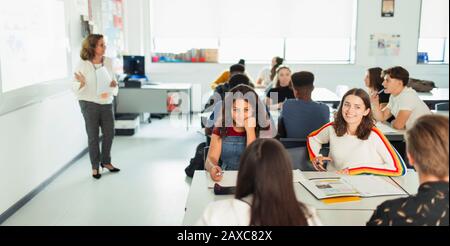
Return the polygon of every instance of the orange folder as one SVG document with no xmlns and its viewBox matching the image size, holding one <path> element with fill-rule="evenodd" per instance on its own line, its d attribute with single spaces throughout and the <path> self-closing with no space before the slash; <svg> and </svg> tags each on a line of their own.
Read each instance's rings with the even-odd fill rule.
<svg viewBox="0 0 450 246">
<path fill-rule="evenodd" d="M 362 199 L 361 198 L 357 196 L 349 196 L 345 197 L 340 197 L 326 198 L 321 200 L 323 203 L 328 204 L 344 202 L 354 201 L 358 201 Z"/>
</svg>

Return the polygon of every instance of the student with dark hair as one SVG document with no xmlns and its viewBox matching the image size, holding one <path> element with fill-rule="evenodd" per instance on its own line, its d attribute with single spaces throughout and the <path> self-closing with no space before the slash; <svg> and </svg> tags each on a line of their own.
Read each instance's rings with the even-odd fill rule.
<svg viewBox="0 0 450 246">
<path fill-rule="evenodd" d="M 293 89 L 291 77 L 291 71 L 289 67 L 285 66 L 278 67 L 274 81 L 275 82 L 275 86 L 269 90 L 266 95 L 266 104 L 269 108 L 280 109 L 285 100 L 289 99 L 294 98 L 294 94 Z"/>
<path fill-rule="evenodd" d="M 379 109 L 382 110 L 384 109 L 389 101 L 389 99 L 390 95 L 384 92 L 384 88 L 382 84 L 384 80 L 382 76 L 382 72 L 383 72 L 382 68 L 378 67 L 372 67 L 374 68 L 369 68 L 366 72 L 364 80 L 365 84 L 368 89 L 369 95 L 374 95 L 372 96 L 378 95 L 379 100 Z M 392 116 L 386 121 L 388 122 L 392 122 L 395 118 L 396 117 Z M 372 102 L 372 107 L 375 106 Z"/>
<path fill-rule="evenodd" d="M 380 130 L 375 127 L 371 112 L 371 108 L 369 96 L 363 89 L 354 88 L 348 91 L 344 96 L 339 106 L 333 122 L 327 124 L 310 134 L 307 139 L 307 146 L 311 161 L 315 169 L 319 171 L 334 170 L 347 174 L 370 174 L 392 176 L 400 176 L 406 174 L 406 168 L 403 161 Z M 329 157 L 324 157 L 319 154 L 321 148 L 324 143 L 329 143 Z M 324 161 L 331 162 L 325 168 Z"/>
<path fill-rule="evenodd" d="M 206 109 L 205 112 L 211 111 L 211 115 L 205 125 L 205 134 L 210 137 L 213 125 L 217 116 L 216 114 L 220 109 L 222 103 L 221 103 L 225 96 L 225 93 L 231 89 L 239 85 L 246 85 L 252 87 L 252 85 L 249 79 L 246 75 L 242 74 L 235 74 L 230 78 L 229 82 L 218 86 L 215 90 L 214 94 L 208 99 L 208 103 L 205 106 Z"/>
<path fill-rule="evenodd" d="M 275 63 L 273 65 L 271 69 L 270 77 L 271 81 L 273 81 L 276 75 L 277 71 L 278 68 L 283 64 L 284 60 L 283 58 L 279 57 L 275 57 L 274 59 Z"/>
<path fill-rule="evenodd" d="M 374 118 L 379 121 L 387 121 L 392 115 L 396 118 L 390 124 L 396 129 L 408 129 L 413 125 L 416 119 L 423 115 L 430 114 L 431 112 L 425 103 L 421 100 L 413 89 L 407 86 L 409 79 L 409 74 L 407 70 L 399 66 L 387 69 L 383 73 L 384 80 L 383 84 L 385 93 L 390 94 L 389 102 L 386 107 L 382 110 L 380 106 L 379 96 L 376 94 L 371 95 L 371 102 L 373 105 L 373 110 Z"/>
<path fill-rule="evenodd" d="M 278 124 L 278 138 L 306 138 L 308 134 L 329 122 L 330 114 L 329 107 L 322 103 L 314 102 L 311 97 L 312 92 L 314 89 L 314 76 L 311 72 L 304 71 L 295 73 L 291 76 L 294 90 L 295 99 L 289 99 L 284 102 Z"/>
<path fill-rule="evenodd" d="M 229 70 L 224 71 L 211 85 L 211 87 L 213 90 L 218 86 L 222 84 L 227 83 L 229 80 L 234 74 L 245 73 L 245 60 L 241 59 L 240 59 L 238 63 L 230 66 Z M 249 78 L 248 74 L 246 74 Z"/>
<path fill-rule="evenodd" d="M 214 91 L 214 93 L 216 93 L 220 95 L 222 100 L 224 98 L 224 94 L 232 88 L 240 84 L 244 84 L 253 87 L 248 76 L 247 76 L 241 72 L 237 72 L 235 73 L 233 72 L 231 77 L 227 83 L 221 84 L 216 87 Z M 236 67 L 242 67 L 241 65 L 237 64 L 236 63 Z"/>
<path fill-rule="evenodd" d="M 277 57 L 273 57 L 271 62 L 271 66 L 263 68 L 258 75 L 258 77 L 255 83 L 255 86 L 260 87 L 264 87 L 264 88 L 271 84 L 271 83 L 274 78 L 276 73 L 276 69 L 284 62 L 283 58 Z"/>
<path fill-rule="evenodd" d="M 205 167 L 210 173 L 212 179 L 217 181 L 221 179 L 222 170 L 238 170 L 239 166 L 239 160 L 240 156 L 247 146 L 252 143 L 255 139 L 259 137 L 261 130 L 266 130 L 270 127 L 268 114 L 267 116 L 264 105 L 259 101 L 257 93 L 250 87 L 245 85 L 238 85 L 229 91 L 222 102 L 221 115 L 216 119 L 214 128 L 212 133 L 210 146 L 206 162 Z"/>
<path fill-rule="evenodd" d="M 293 185 L 292 163 L 288 154 L 284 148 L 278 141 L 271 139 L 257 139 L 251 144 L 247 148 L 240 159 L 235 198 L 233 199 L 219 201 L 212 203 L 207 207 L 197 225 L 220 226 L 307 226 L 322 225 L 314 209 L 307 206 L 297 200 Z"/>
<path fill-rule="evenodd" d="M 420 186 L 417 194 L 404 198 L 387 201 L 378 206 L 371 218 L 367 223 L 368 226 L 404 226 L 408 225 L 413 226 L 449 226 L 449 121 L 448 117 L 436 115 L 425 115 L 416 120 L 412 127 L 406 132 L 407 150 L 407 154 L 409 161 L 418 172 Z"/>
<path fill-rule="evenodd" d="M 382 84 L 384 79 L 382 77 L 382 68 L 378 67 L 372 67 L 374 68 L 369 68 L 366 72 L 364 80 L 365 84 L 368 89 L 369 95 L 371 95 L 378 94 L 379 98 L 380 108 L 382 109 L 386 106 L 389 101 L 389 94 L 384 93 L 384 88 Z"/>
</svg>

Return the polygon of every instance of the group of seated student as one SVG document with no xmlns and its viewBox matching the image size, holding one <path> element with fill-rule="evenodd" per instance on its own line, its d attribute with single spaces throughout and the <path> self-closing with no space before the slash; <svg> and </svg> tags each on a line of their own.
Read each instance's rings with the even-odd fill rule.
<svg viewBox="0 0 450 246">
<path fill-rule="evenodd" d="M 282 109 L 279 120 L 277 138 L 305 138 L 312 167 L 318 171 L 334 171 L 347 175 L 369 174 L 387 176 L 403 176 L 407 170 L 404 161 L 385 136 L 375 125 L 376 121 L 384 121 L 390 117 L 396 116 L 392 124 L 395 128 L 407 130 L 408 158 L 410 164 L 418 171 L 421 185 L 417 196 L 380 205 L 367 225 L 388 225 L 407 224 L 448 225 L 448 117 L 429 115 L 430 111 L 413 90 L 406 86 L 409 79 L 409 73 L 402 67 L 395 67 L 382 71 L 379 67 L 367 70 L 365 82 L 370 92 L 355 87 L 344 94 L 333 121 L 329 122 L 330 111 L 327 105 L 312 101 L 311 95 L 314 88 L 314 75 L 310 72 L 304 71 L 291 74 L 290 68 L 279 66 L 275 77 L 278 85 L 274 88 L 286 87 L 292 89 L 295 98 L 291 99 L 287 97 L 279 102 Z M 199 224 L 208 225 L 218 225 L 222 223 L 226 225 L 320 225 L 313 210 L 297 202 L 293 194 L 284 183 L 288 177 L 292 177 L 292 164 L 287 159 L 287 153 L 276 140 L 263 139 L 261 132 L 273 130 L 268 109 L 259 99 L 257 94 L 250 85 L 240 82 L 249 80 L 244 74 L 236 74 L 229 80 L 230 92 L 216 105 L 220 112 L 215 118 L 210 145 L 205 166 L 212 180 L 217 182 L 223 179 L 223 170 L 239 170 L 235 200 L 218 202 L 208 207 Z M 283 195 L 285 200 L 269 192 L 267 197 L 263 194 L 268 186 L 280 188 L 272 191 L 280 194 L 280 189 L 287 192 Z M 329 144 L 329 156 L 321 156 L 320 151 L 323 144 Z M 390 94 L 388 102 L 383 94 L 384 87 L 384 93 Z M 240 208 L 235 211 L 230 211 L 230 207 Z M 273 176 L 267 179 L 265 171 Z M 278 212 L 272 209 L 286 207 Z M 261 214 L 267 214 L 267 221 Z M 274 201 L 266 198 L 274 196 Z M 287 214 L 293 215 L 289 220 Z"/>
<path fill-rule="evenodd" d="M 282 65 L 277 68 L 275 77 L 273 83 L 273 87 L 268 90 L 266 95 L 266 99 L 265 101 L 267 106 L 271 109 L 280 109 L 285 101 L 285 100 L 294 98 L 294 94 L 293 89 L 291 77 L 291 71 L 289 67 Z"/>
<path fill-rule="evenodd" d="M 256 139 L 245 149 L 240 160 L 237 182 L 236 191 L 233 199 L 217 201 L 208 205 L 196 225 L 223 226 L 294 226 L 301 225 L 306 226 L 321 225 L 320 219 L 313 208 L 306 205 L 297 200 L 292 183 L 292 163 L 287 152 L 280 143 L 272 139 Z M 417 194 L 404 198 L 387 201 L 378 206 L 366 225 L 371 226 L 422 225 L 449 226 L 449 121 L 447 117 L 436 115 L 427 115 L 419 118 L 406 134 L 409 161 L 413 164 L 418 173 L 420 185 Z"/>
<path fill-rule="evenodd" d="M 356 88 L 349 90 L 344 96 L 334 117 L 334 121 L 329 123 L 329 109 L 326 105 L 312 101 L 311 96 L 314 85 L 314 74 L 304 71 L 290 75 L 290 69 L 284 66 L 279 66 L 277 72 L 277 86 L 273 89 L 282 88 L 293 88 L 296 99 L 277 97 L 283 100 L 281 115 L 279 119 L 277 138 L 306 138 L 306 143 L 312 166 L 318 171 L 335 170 L 342 173 L 355 174 L 371 174 L 391 176 L 400 176 L 405 174 L 406 166 L 401 156 L 395 149 L 380 130 L 375 125 L 376 121 L 373 116 L 376 112 L 381 110 L 378 93 L 379 84 L 375 85 L 366 81 L 369 86 L 372 97 L 364 90 Z M 239 157 L 245 148 L 245 144 L 234 143 L 232 158 L 227 157 L 228 148 L 222 148 L 222 141 L 228 136 L 232 136 L 226 142 L 227 147 L 230 140 L 247 137 L 245 143 L 250 144 L 254 137 L 248 130 L 255 131 L 246 125 L 237 128 L 235 118 L 227 117 L 225 112 L 239 110 L 235 105 L 226 107 L 223 99 L 221 104 L 216 103 L 215 107 L 221 107 L 223 117 L 219 121 L 215 119 L 214 123 L 223 122 L 220 126 L 211 129 L 211 142 L 206 166 L 209 171 L 213 167 L 214 174 L 221 173 L 220 167 L 230 170 L 237 170 Z M 407 71 L 400 67 L 395 67 L 384 71 L 384 80 L 383 85 L 386 89 L 386 93 L 400 93 L 400 91 L 389 87 L 394 83 L 402 87 L 409 78 Z M 259 105 L 259 99 L 253 89 L 246 86 L 233 90 L 236 92 L 242 89 L 254 95 Z M 321 156 L 320 151 L 323 144 L 329 144 L 329 156 Z M 245 79 L 245 75 L 237 74 L 235 83 L 227 83 L 234 87 Z M 398 108 L 394 95 L 392 95 L 385 111 L 392 107 Z M 270 115 L 260 107 L 260 111 L 265 113 L 269 126 L 272 130 Z M 232 124 L 224 125 L 225 119 L 232 119 Z M 246 110 L 251 110 L 253 105 L 246 105 Z M 211 174 L 212 178 L 218 179 L 221 177 Z M 400 122 L 397 116 L 393 123 Z M 369 80 L 372 69 L 368 71 Z M 326 169 L 324 163 L 330 163 Z M 248 103 L 247 99 L 239 101 Z M 401 87 L 405 91 L 411 89 Z M 411 122 L 415 117 L 410 117 Z M 244 121 L 248 120 L 245 115 Z M 424 105 L 417 96 L 413 94 Z M 380 72 L 378 68 L 376 72 Z M 230 95 L 235 99 L 234 95 Z"/>
</svg>

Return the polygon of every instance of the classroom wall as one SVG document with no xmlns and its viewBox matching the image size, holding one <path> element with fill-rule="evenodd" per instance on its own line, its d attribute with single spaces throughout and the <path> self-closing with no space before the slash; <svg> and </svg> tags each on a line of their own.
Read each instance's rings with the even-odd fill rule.
<svg viewBox="0 0 450 246">
<path fill-rule="evenodd" d="M 381 18 L 381 1 L 367 0 L 358 0 L 356 53 L 355 64 L 343 65 L 301 64 L 289 64 L 294 71 L 308 70 L 316 74 L 316 86 L 329 88 L 334 91 L 337 85 L 344 84 L 354 87 L 362 87 L 365 70 L 370 67 L 379 66 L 385 68 L 396 65 L 404 66 L 410 73 L 412 77 L 423 79 L 433 80 L 438 87 L 448 87 L 448 65 L 416 65 L 416 58 L 419 29 L 421 0 L 396 0 L 395 5 L 395 16 L 391 18 Z M 193 104 L 194 110 L 200 110 L 201 106 L 199 98 L 210 90 L 208 85 L 224 70 L 228 69 L 231 64 L 171 64 L 157 63 L 153 64 L 147 63 L 146 71 L 150 74 L 151 80 L 165 82 L 181 82 L 197 84 L 199 88 L 194 91 L 194 99 Z M 396 57 L 377 57 L 369 56 L 369 35 L 376 33 L 401 34 L 401 48 L 400 55 Z M 140 22 L 135 18 L 128 21 L 127 26 L 132 27 L 137 30 L 142 27 L 145 31 L 146 36 L 143 44 L 134 41 L 135 33 L 129 32 L 125 39 L 130 41 L 129 46 L 129 52 L 140 51 L 143 47 L 145 56 L 150 56 L 151 32 L 148 21 Z M 131 15 L 144 9 L 144 16 L 149 18 L 149 7 L 147 2 L 139 0 L 124 10 L 126 14 Z M 248 64 L 247 69 L 250 75 L 255 78 L 260 70 L 267 65 L 259 64 Z"/>
<path fill-rule="evenodd" d="M 0 214 L 1 214 L 61 168 L 75 157 L 87 147 L 87 139 L 84 128 L 84 122 L 76 99 L 70 90 L 47 98 L 40 102 L 0 116 Z M 72 56 L 72 64 L 76 64 L 79 60 L 79 54 L 81 38 L 80 18 L 76 8 L 76 1 L 65 0 L 67 10 L 71 11 L 65 15 L 70 17 L 69 31 Z M 90 165 L 86 162 L 86 176 L 90 175 Z M 63 81 L 69 83 L 71 81 Z"/>
</svg>

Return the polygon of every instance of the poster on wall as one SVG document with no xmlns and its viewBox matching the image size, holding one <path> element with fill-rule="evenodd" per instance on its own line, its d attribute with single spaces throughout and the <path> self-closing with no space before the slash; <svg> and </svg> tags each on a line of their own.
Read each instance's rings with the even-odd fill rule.
<svg viewBox="0 0 450 246">
<path fill-rule="evenodd" d="M 384 17 L 393 17 L 394 15 L 394 0 L 382 0 L 382 12 L 381 16 Z"/>
<path fill-rule="evenodd" d="M 400 35 L 398 34 L 383 34 L 380 33 L 376 34 L 371 34 L 370 37 L 369 55 L 372 56 L 398 56 L 400 53 Z"/>
</svg>

